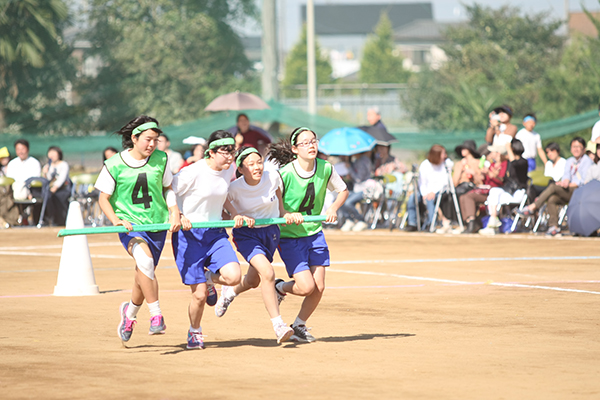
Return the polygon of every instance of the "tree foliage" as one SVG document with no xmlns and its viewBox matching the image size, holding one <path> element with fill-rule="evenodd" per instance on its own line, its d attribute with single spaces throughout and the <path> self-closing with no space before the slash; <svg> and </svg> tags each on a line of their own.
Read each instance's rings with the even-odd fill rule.
<svg viewBox="0 0 600 400">
<path fill-rule="evenodd" d="M 548 70 L 559 62 L 564 39 L 555 34 L 562 22 L 549 20 L 547 12 L 523 17 L 519 9 L 506 6 L 496 9 L 475 5 L 466 7 L 470 19 L 466 25 L 448 29 L 445 33 L 447 43 L 443 46 L 448 58 L 447 62 L 438 70 L 418 74 L 411 80 L 412 84 L 403 101 L 416 123 L 425 128 L 440 129 L 480 129 L 486 125 L 490 109 L 499 104 L 510 104 L 518 117 L 535 109 L 540 100 L 540 92 L 548 83 Z"/>
<path fill-rule="evenodd" d="M 282 83 L 284 87 L 295 85 L 307 85 L 307 29 L 304 25 L 299 41 L 291 50 L 286 59 L 285 71 L 285 75 Z M 332 68 L 327 56 L 322 53 L 318 42 L 315 38 L 316 75 L 317 84 L 331 83 Z M 298 92 L 290 89 L 283 89 L 287 97 L 298 96 Z"/>
<path fill-rule="evenodd" d="M 75 67 L 69 56 L 71 50 L 62 39 L 63 30 L 69 25 L 68 8 L 63 0 L 21 0 L 19 1 L 3 1 L 0 7 L 0 129 L 15 133 L 26 131 L 42 130 L 46 132 L 64 132 L 66 128 L 60 121 L 69 108 L 59 95 L 66 85 L 75 75 Z"/>
<path fill-rule="evenodd" d="M 242 14 L 254 14 L 253 2 L 249 0 L 227 1 L 163 0 L 115 1 L 93 0 L 90 18 L 91 31 L 88 36 L 103 65 L 97 77 L 88 77 L 78 86 L 83 96 L 83 103 L 87 108 L 99 110 L 100 118 L 92 123 L 96 129 L 111 130 L 135 116 L 142 113 L 153 115 L 163 124 L 175 123 L 197 118 L 203 114 L 203 109 L 215 96 L 238 89 L 246 90 L 255 82 L 249 74 L 250 65 L 238 36 L 229 25 Z"/>
<path fill-rule="evenodd" d="M 373 34 L 368 38 L 364 48 L 361 62 L 360 77 L 361 82 L 366 83 L 393 83 L 406 82 L 410 76 L 410 72 L 403 68 L 403 58 L 399 51 L 394 48 L 392 23 L 386 13 L 383 12 Z"/>
</svg>

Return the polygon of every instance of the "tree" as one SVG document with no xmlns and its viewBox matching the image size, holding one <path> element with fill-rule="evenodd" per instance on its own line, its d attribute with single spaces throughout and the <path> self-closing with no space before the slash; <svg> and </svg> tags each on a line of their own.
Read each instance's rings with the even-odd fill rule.
<svg viewBox="0 0 600 400">
<path fill-rule="evenodd" d="M 403 102 L 417 124 L 424 128 L 460 130 L 465 129 L 481 129 L 486 126 L 489 111 L 496 105 L 506 103 L 512 106 L 517 116 L 535 110 L 540 98 L 540 92 L 547 83 L 547 71 L 560 60 L 564 40 L 555 33 L 562 22 L 549 20 L 547 12 L 521 17 L 519 9 L 506 6 L 496 9 L 475 5 L 466 7 L 470 18 L 466 25 L 448 29 L 445 34 L 447 42 L 443 47 L 449 60 L 438 70 L 421 73 L 414 76 Z"/>
<path fill-rule="evenodd" d="M 64 100 L 57 95 L 74 76 L 75 72 L 74 64 L 70 58 L 70 49 L 62 39 L 62 31 L 68 24 L 68 9 L 63 0 L 23 0 L 19 1 L 5 1 L 0 7 L 0 129 L 18 132 L 42 129 L 46 132 L 61 131 L 60 116 L 68 109 Z"/>
<path fill-rule="evenodd" d="M 548 120 L 566 117 L 588 111 L 597 108 L 600 99 L 600 21 L 584 8 L 584 12 L 596 27 L 599 33 L 596 37 L 588 37 L 577 34 L 572 35 L 572 39 L 563 53 L 560 62 L 550 68 L 548 72 L 547 84 L 542 88 L 540 98 L 540 108 Z"/>
<path fill-rule="evenodd" d="M 289 97 L 298 97 L 298 92 L 285 87 L 296 85 L 307 85 L 307 29 L 304 25 L 299 42 L 292 48 L 286 60 L 285 72 L 285 76 L 282 83 L 284 87 L 284 93 Z M 316 70 L 317 84 L 323 84 L 332 82 L 331 73 L 332 75 L 332 67 L 327 57 L 322 52 L 317 40 L 315 40 Z"/>
<path fill-rule="evenodd" d="M 230 26 L 242 12 L 253 13 L 253 2 L 249 0 L 230 1 L 158 0 L 142 0 L 134 2 L 127 0 L 104 1 L 93 0 L 90 18 L 91 30 L 88 35 L 93 44 L 94 54 L 100 55 L 103 65 L 98 76 L 85 79 L 79 87 L 86 107 L 100 111 L 100 119 L 90 122 L 96 129 L 111 130 L 138 114 L 145 113 L 156 117 L 164 124 L 180 122 L 200 117 L 206 104 L 218 95 L 237 89 L 244 90 L 254 83 L 249 72 L 250 65 L 238 36 Z"/>
<path fill-rule="evenodd" d="M 361 62 L 360 77 L 361 82 L 366 83 L 393 83 L 406 82 L 411 73 L 403 68 L 403 58 L 398 50 L 394 48 L 393 34 L 392 25 L 386 13 L 382 13 L 373 35 L 368 38 L 364 48 Z"/>
</svg>

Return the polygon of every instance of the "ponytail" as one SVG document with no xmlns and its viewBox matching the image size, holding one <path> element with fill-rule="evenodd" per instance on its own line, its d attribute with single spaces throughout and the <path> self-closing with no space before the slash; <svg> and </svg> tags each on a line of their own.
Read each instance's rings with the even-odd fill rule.
<svg viewBox="0 0 600 400">
<path fill-rule="evenodd" d="M 306 131 L 313 133 L 316 139 L 316 133 L 310 129 L 305 127 L 298 127 L 293 130 L 290 136 L 290 140 L 282 140 L 276 143 L 269 145 L 268 157 L 281 167 L 293 161 L 297 158 L 296 154 L 292 150 L 292 146 L 297 146 L 297 139 L 300 134 Z"/>
</svg>

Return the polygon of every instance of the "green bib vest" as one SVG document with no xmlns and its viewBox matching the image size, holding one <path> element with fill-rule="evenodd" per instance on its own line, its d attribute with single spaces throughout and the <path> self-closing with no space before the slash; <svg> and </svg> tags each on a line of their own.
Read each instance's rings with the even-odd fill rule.
<svg viewBox="0 0 600 400">
<path fill-rule="evenodd" d="M 320 159 L 316 159 L 316 172 L 309 178 L 302 178 L 297 173 L 293 163 L 289 163 L 279 170 L 284 185 L 283 196 L 283 201 L 285 209 L 291 212 L 299 212 L 303 215 L 318 215 L 322 212 L 328 183 L 332 173 L 332 165 L 328 162 Z M 281 238 L 295 238 L 311 236 L 322 230 L 322 222 L 309 222 L 298 225 L 280 226 Z"/>
<path fill-rule="evenodd" d="M 156 224 L 168 222 L 168 209 L 163 194 L 163 177 L 167 164 L 167 154 L 156 149 L 151 155 L 145 165 L 135 168 L 128 166 L 123 160 L 120 154 L 104 162 L 115 183 L 115 189 L 109 200 L 117 216 L 121 219 L 137 224 Z"/>
</svg>

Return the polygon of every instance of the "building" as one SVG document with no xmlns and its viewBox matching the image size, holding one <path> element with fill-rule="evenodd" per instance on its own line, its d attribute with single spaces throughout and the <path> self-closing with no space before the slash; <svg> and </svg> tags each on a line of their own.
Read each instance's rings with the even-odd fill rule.
<svg viewBox="0 0 600 400">
<path fill-rule="evenodd" d="M 334 78 L 346 77 L 357 72 L 360 68 L 360 61 L 365 43 L 369 34 L 373 33 L 382 13 L 386 13 L 392 24 L 393 29 L 398 29 L 409 24 L 415 20 L 433 20 L 433 11 L 431 3 L 424 2 L 422 3 L 380 3 L 358 4 L 337 4 L 315 5 L 315 33 L 318 38 L 321 48 L 329 52 L 332 65 Z M 306 6 L 302 5 L 301 10 L 302 22 L 306 22 Z"/>
<path fill-rule="evenodd" d="M 439 68 L 443 62 L 447 59 L 446 55 L 440 46 L 444 41 L 443 33 L 447 28 L 461 25 L 461 23 L 443 23 L 428 19 L 424 20 L 416 20 L 399 28 L 394 31 L 394 40 L 396 45 L 401 51 L 405 57 L 404 64 L 405 68 L 415 71 L 419 71 L 422 66 L 428 65 L 435 69 Z"/>
</svg>

